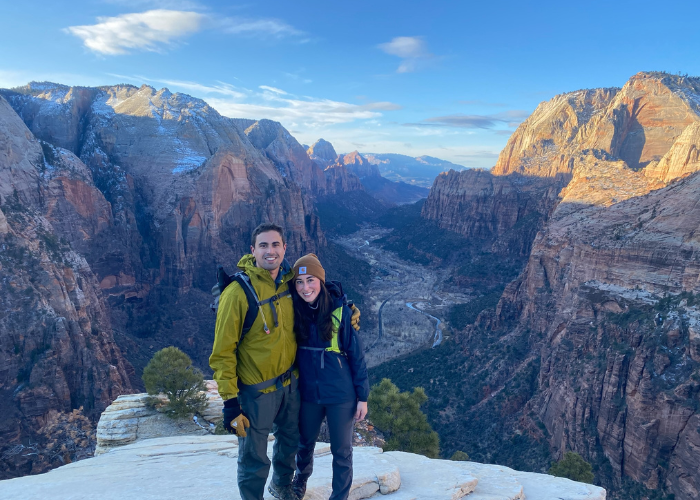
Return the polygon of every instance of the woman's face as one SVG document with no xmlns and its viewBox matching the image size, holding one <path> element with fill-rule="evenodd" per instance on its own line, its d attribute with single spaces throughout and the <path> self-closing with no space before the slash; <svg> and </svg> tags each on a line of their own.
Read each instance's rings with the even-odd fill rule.
<svg viewBox="0 0 700 500">
<path fill-rule="evenodd" d="M 314 302 L 318 296 L 321 288 L 321 282 L 317 277 L 307 274 L 299 275 L 295 280 L 296 291 L 301 298 L 308 303 Z"/>
</svg>

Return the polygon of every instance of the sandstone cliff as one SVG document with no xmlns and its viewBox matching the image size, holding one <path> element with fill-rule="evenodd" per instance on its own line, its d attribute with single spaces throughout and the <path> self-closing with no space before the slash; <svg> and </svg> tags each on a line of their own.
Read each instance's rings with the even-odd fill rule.
<svg viewBox="0 0 700 500">
<path fill-rule="evenodd" d="M 337 161 L 340 164 L 344 165 L 353 173 L 362 179 L 366 177 L 381 177 L 378 167 L 368 161 L 357 151 L 356 151 L 343 155 L 339 155 Z"/>
<path fill-rule="evenodd" d="M 357 178 L 342 167 L 326 173 L 308 157 L 303 147 L 277 122 L 225 119 L 203 101 L 162 89 L 124 85 L 96 88 L 78 88 L 46 83 L 32 83 L 20 89 L 2 92 L 0 150 L 0 236 L 4 243 L 1 272 L 11 293 L 4 293 L 2 323 L 2 398 L 14 409 L 0 416 L 9 447 L 33 439 L 55 410 L 67 412 L 82 406 L 90 418 L 118 395 L 140 385 L 140 370 L 157 349 L 174 344 L 188 353 L 198 366 L 206 370 L 212 342 L 214 317 L 208 307 L 217 263 L 232 272 L 239 257 L 249 251 L 248 234 L 261 221 L 274 221 L 286 228 L 289 259 L 327 245 L 313 204 L 316 197 L 362 188 Z M 4 455 L 7 474 L 28 474 L 32 466 L 16 446 L 17 453 Z"/>
<path fill-rule="evenodd" d="M 332 144 L 329 142 L 321 138 L 315 142 L 312 146 L 307 149 L 307 153 L 311 159 L 318 162 L 325 167 L 330 165 L 336 162 L 338 156 Z"/>
<path fill-rule="evenodd" d="M 278 124 L 270 121 L 234 120 L 223 117 L 201 100 L 148 87 L 118 86 L 88 89 L 34 83 L 4 95 L 38 138 L 70 150 L 84 162 L 110 208 L 110 214 L 86 199 L 81 210 L 87 216 L 88 204 L 94 208 L 92 228 L 81 230 L 91 237 L 79 248 L 97 276 L 103 294 L 108 297 L 115 328 L 127 334 L 117 338 L 139 370 L 157 348 L 174 343 L 190 354 L 200 367 L 206 368 L 214 317 L 206 315 L 210 289 L 217 263 L 232 271 L 240 255 L 247 252 L 249 232 L 263 220 L 279 222 L 287 231 L 290 258 L 326 245 L 313 206 L 313 198 L 333 190 L 356 187 L 350 182 L 327 181 L 324 172 L 309 159 L 301 145 Z M 66 183 L 54 186 L 54 190 L 74 189 Z M 103 228 L 100 223 L 108 215 L 112 222 Z"/>
<path fill-rule="evenodd" d="M 609 462 L 614 478 L 630 477 L 652 489 L 662 488 L 682 499 L 696 498 L 700 491 L 700 477 L 693 462 L 700 448 L 696 425 L 700 418 L 700 344 L 696 333 L 699 314 L 695 294 L 700 292 L 697 231 L 699 214 L 695 207 L 700 191 L 700 178 L 697 174 L 665 188 L 606 207 L 594 206 L 567 213 L 562 203 L 545 230 L 536 239 L 525 273 L 508 287 L 498 307 L 493 327 L 517 320 L 517 331 L 529 331 L 529 342 L 535 350 L 540 348 L 541 364 L 538 394 L 523 408 L 523 414 L 536 414 L 548 431 L 550 444 L 557 450 L 574 450 L 603 463 Z"/>
<path fill-rule="evenodd" d="M 130 391 L 129 373 L 134 371 L 115 344 L 109 312 L 95 275 L 89 264 L 78 251 L 85 242 L 109 227 L 112 221 L 109 204 L 95 186 L 87 167 L 70 152 L 38 141 L 4 99 L 0 97 L 0 293 L 0 385 L 2 401 L 0 416 L 0 478 L 38 472 L 72 459 L 81 451 L 68 443 L 77 432 L 92 432 L 82 428 L 82 420 L 69 417 L 76 408 L 93 420 L 120 394 Z M 61 430 L 52 425 L 58 421 L 64 422 Z M 56 442 L 60 434 L 66 441 Z"/>
<path fill-rule="evenodd" d="M 695 79 L 655 73 L 641 73 L 631 78 L 622 89 L 583 90 L 559 95 L 539 105 L 533 113 L 512 135 L 493 169 L 487 173 L 466 171 L 438 177 L 424 206 L 423 217 L 434 220 L 442 227 L 469 236 L 478 236 L 489 244 L 509 231 L 518 223 L 532 225 L 538 230 L 561 200 L 585 203 L 619 202 L 631 196 L 639 196 L 698 169 L 696 146 L 698 141 L 700 83 Z M 518 237 L 518 243 L 504 246 L 528 253 L 535 232 L 526 232 Z M 559 192 L 574 178 L 579 187 Z M 570 199 L 574 191 L 580 199 Z M 516 173 L 522 176 L 511 180 Z"/>
<path fill-rule="evenodd" d="M 617 495 L 646 488 L 688 499 L 700 497 L 700 480 L 696 459 L 700 444 L 696 430 L 700 412 L 700 369 L 697 328 L 700 285 L 697 240 L 700 175 L 698 171 L 700 79 L 657 73 L 639 73 L 620 89 L 585 90 L 561 95 L 539 106 L 512 136 L 492 171 L 451 172 L 438 177 L 424 206 L 423 217 L 436 221 L 442 227 L 467 235 L 490 252 L 527 255 L 527 264 L 519 278 L 507 285 L 495 311 L 483 311 L 476 323 L 456 337 L 463 353 L 439 364 L 452 364 L 461 377 L 476 381 L 475 387 L 456 388 L 450 403 L 435 419 L 442 436 L 447 432 L 471 454 L 519 460 L 502 450 L 515 445 L 529 467 L 546 467 L 550 451 L 556 459 L 565 451 L 574 450 L 593 462 L 598 479 Z M 531 231 L 518 231 L 518 245 L 501 245 L 503 236 L 534 223 Z M 491 432 L 494 419 L 503 426 L 503 433 Z M 482 448 L 488 444 L 502 451 L 491 454 Z"/>
</svg>

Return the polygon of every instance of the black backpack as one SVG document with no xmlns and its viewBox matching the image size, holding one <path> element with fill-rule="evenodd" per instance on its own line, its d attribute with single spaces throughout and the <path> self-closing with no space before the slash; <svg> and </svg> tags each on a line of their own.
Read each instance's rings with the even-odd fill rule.
<svg viewBox="0 0 700 500">
<path fill-rule="evenodd" d="M 217 273 L 217 282 L 212 289 L 212 295 L 216 298 L 210 306 L 214 313 L 218 311 L 219 300 L 221 294 L 228 285 L 235 281 L 239 283 L 246 296 L 248 307 L 243 323 L 241 334 L 238 344 L 242 342 L 243 338 L 251 328 L 257 317 L 260 306 L 270 303 L 274 321 L 275 327 L 278 326 L 277 312 L 273 302 L 280 299 L 280 298 L 290 294 L 289 290 L 273 296 L 267 299 L 260 301 L 256 292 L 252 285 L 249 277 L 244 271 L 240 271 L 232 275 L 228 275 L 223 268 L 223 266 L 218 266 Z M 269 329 L 265 318 L 263 314 L 264 329 L 269 334 Z"/>
</svg>

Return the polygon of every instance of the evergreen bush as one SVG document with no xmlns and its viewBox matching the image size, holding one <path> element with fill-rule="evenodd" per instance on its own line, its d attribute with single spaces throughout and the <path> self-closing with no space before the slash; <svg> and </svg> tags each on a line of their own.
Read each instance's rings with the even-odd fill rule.
<svg viewBox="0 0 700 500">
<path fill-rule="evenodd" d="M 576 481 L 592 484 L 594 480 L 594 476 L 591 464 L 587 462 L 578 454 L 574 452 L 566 452 L 563 459 L 553 464 L 549 470 L 549 474 L 554 476 L 567 478 Z"/>
<path fill-rule="evenodd" d="M 468 454 L 460 450 L 456 450 L 453 454 L 450 459 L 450 460 L 455 461 L 469 461 L 469 457 Z"/>
<path fill-rule="evenodd" d="M 437 458 L 439 454 L 439 438 L 436 432 L 432 430 L 425 414 L 419 409 L 428 399 L 423 389 L 419 387 L 414 389 L 412 393 L 400 392 L 397 386 L 392 383 L 390 379 L 386 378 L 372 388 L 368 400 L 369 413 L 373 424 L 382 431 L 387 439 L 383 448 L 386 452 L 396 450 L 420 454 L 432 458 Z"/>
<path fill-rule="evenodd" d="M 206 405 L 205 387 L 202 372 L 193 366 L 189 356 L 177 348 L 170 346 L 157 352 L 144 369 L 142 379 L 149 395 L 165 394 L 169 401 L 160 409 L 169 416 L 173 418 L 183 418 L 203 411 Z"/>
</svg>

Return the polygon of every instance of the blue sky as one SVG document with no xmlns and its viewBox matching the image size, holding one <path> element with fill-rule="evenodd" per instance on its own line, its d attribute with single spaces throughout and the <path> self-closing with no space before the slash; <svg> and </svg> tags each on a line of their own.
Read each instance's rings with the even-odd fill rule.
<svg viewBox="0 0 700 500">
<path fill-rule="evenodd" d="M 667 8 L 657 2 L 568 2 L 362 1 L 346 2 L 269 0 L 262 2 L 171 0 L 78 0 L 68 3 L 29 0 L 22 2 L 4 2 L 0 9 L 0 87 L 18 86 L 33 80 L 48 80 L 72 85 L 145 84 L 203 98 L 225 116 L 278 119 L 301 143 L 312 144 L 319 136 L 331 141 L 339 152 L 400 153 L 415 156 L 427 154 L 472 167 L 491 167 L 515 127 L 543 101 L 559 93 L 585 88 L 620 86 L 637 71 L 656 70 L 700 75 L 700 37 L 692 26 L 700 13 L 700 2 L 680 1 Z"/>
</svg>

